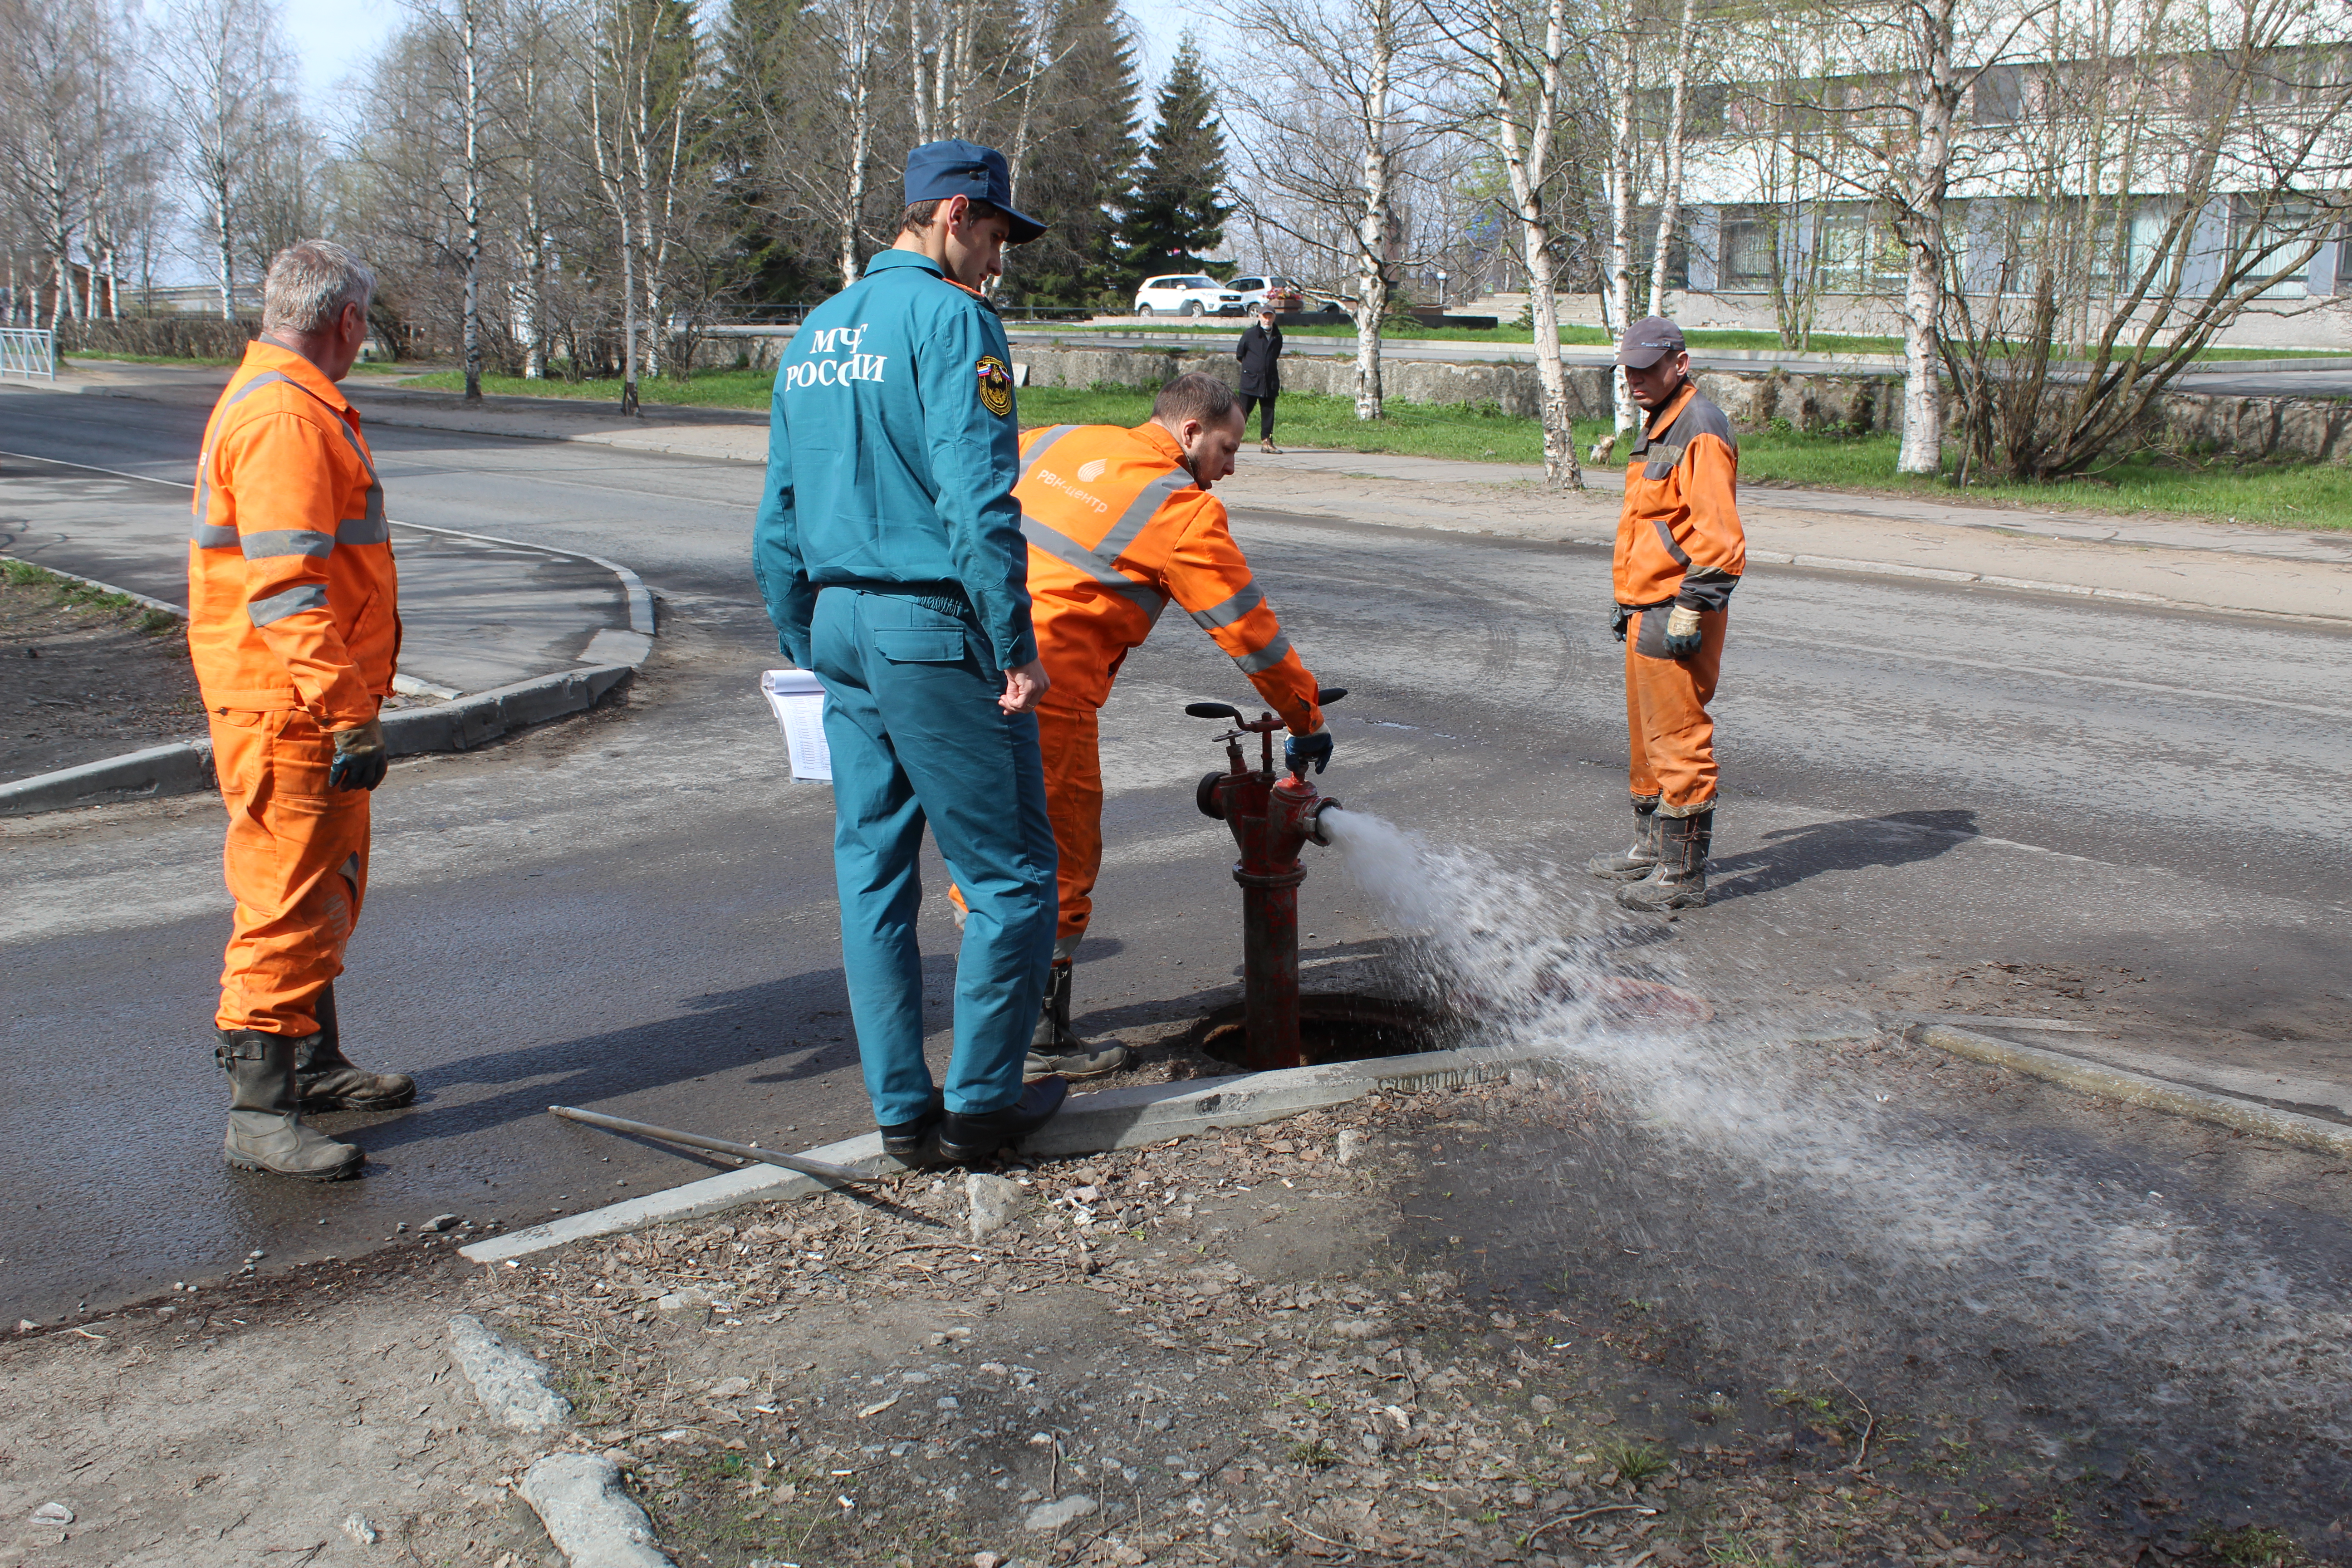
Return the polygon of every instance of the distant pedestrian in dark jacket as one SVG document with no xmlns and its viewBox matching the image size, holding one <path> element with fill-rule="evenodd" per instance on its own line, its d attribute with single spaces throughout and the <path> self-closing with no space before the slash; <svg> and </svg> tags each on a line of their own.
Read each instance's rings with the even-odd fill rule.
<svg viewBox="0 0 2352 1568">
<path fill-rule="evenodd" d="M 1280 452 L 1272 441 L 1276 403 L 1280 391 L 1278 362 L 1284 341 L 1273 306 L 1261 305 L 1256 321 L 1243 331 L 1234 354 L 1240 363 L 1239 389 L 1245 429 L 1248 414 L 1254 406 L 1259 409 L 1261 451 L 1273 455 Z"/>
</svg>

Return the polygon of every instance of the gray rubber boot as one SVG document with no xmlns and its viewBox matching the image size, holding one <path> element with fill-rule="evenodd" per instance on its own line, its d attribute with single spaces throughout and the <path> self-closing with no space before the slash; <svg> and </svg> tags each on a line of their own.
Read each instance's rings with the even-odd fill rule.
<svg viewBox="0 0 2352 1568">
<path fill-rule="evenodd" d="M 1075 965 L 1070 959 L 1055 960 L 1040 1016 L 1025 1061 L 1024 1081 L 1033 1081 L 1049 1076 L 1084 1078 L 1113 1070 L 1124 1065 L 1129 1056 L 1126 1047 L 1116 1042 L 1098 1046 L 1076 1037 L 1070 1026 L 1070 1010 Z"/>
<path fill-rule="evenodd" d="M 1706 870 L 1714 813 L 1712 809 L 1685 817 L 1659 817 L 1660 859 L 1648 875 L 1616 890 L 1616 901 L 1627 909 L 1653 912 L 1704 908 L 1707 901 Z"/>
<path fill-rule="evenodd" d="M 332 983 L 329 982 L 313 1004 L 320 1031 L 298 1042 L 295 1061 L 296 1080 L 301 1110 L 383 1110 L 406 1106 L 415 1099 L 415 1081 L 407 1075 L 370 1072 L 356 1066 L 342 1052 Z"/>
<path fill-rule="evenodd" d="M 332 1181 L 353 1174 L 363 1162 L 362 1151 L 307 1127 L 300 1119 L 293 1067 L 298 1047 L 310 1040 L 243 1030 L 218 1030 L 215 1056 L 229 1079 L 232 1095 L 224 1156 L 233 1167 L 318 1181 Z"/>
<path fill-rule="evenodd" d="M 1621 852 L 1597 856 L 1586 862 L 1588 873 L 1608 880 L 1629 881 L 1647 876 L 1658 863 L 1660 832 L 1656 812 L 1658 797 L 1634 798 L 1635 833 L 1630 847 Z"/>
</svg>

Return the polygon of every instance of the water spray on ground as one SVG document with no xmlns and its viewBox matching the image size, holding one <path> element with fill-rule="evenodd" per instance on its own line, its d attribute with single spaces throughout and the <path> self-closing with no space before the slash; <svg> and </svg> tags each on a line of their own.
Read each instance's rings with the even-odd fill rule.
<svg viewBox="0 0 2352 1568">
<path fill-rule="evenodd" d="M 1395 926 L 1408 980 L 1470 1021 L 1469 1045 L 1541 1043 L 1602 1114 L 1553 1150 L 1549 1169 L 1517 1169 L 1512 1184 L 1538 1198 L 1520 1240 L 1552 1243 L 1566 1271 L 1622 1288 L 1638 1252 L 1643 1286 L 1667 1290 L 1698 1330 L 1692 1368 L 1739 1368 L 1752 1385 L 1821 1386 L 1823 1376 L 1889 1403 L 1941 1404 L 1982 1441 L 2032 1445 L 2062 1472 L 2201 1485 L 2208 1496 L 2270 1494 L 2281 1514 L 2319 1524 L 2336 1518 L 2352 1476 L 2352 1323 L 2344 1283 L 2352 1241 L 2341 1226 L 2305 1226 L 2294 1246 L 2164 1195 L 2128 1150 L 2006 1146 L 1962 1113 L 1891 1101 L 1880 1072 L 1795 1038 L 1807 1026 L 1797 1019 L 1717 1017 L 1678 998 L 1674 964 L 1576 879 L 1545 864 L 1508 865 L 1473 849 L 1442 847 L 1361 811 L 1333 811 L 1325 826 L 1347 871 Z"/>
</svg>

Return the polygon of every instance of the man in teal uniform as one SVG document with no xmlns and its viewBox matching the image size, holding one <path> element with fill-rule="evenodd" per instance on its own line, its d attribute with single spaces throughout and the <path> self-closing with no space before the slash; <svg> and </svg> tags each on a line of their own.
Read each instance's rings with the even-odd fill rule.
<svg viewBox="0 0 2352 1568">
<path fill-rule="evenodd" d="M 822 679 L 836 804 L 835 854 L 845 974 L 868 1091 L 887 1152 L 915 1159 L 935 1131 L 944 1158 L 981 1162 L 1044 1124 L 1067 1092 L 1059 1077 L 1024 1087 L 1022 1071 L 1050 963 L 1056 925 L 1055 846 L 1046 809 L 1034 708 L 1049 684 L 1033 637 L 1020 508 L 1011 494 L 1019 470 L 1008 340 L 980 289 L 1001 271 L 1001 247 L 1035 237 L 1044 226 L 1013 208 L 1007 163 L 997 151 L 958 140 L 919 145 L 908 157 L 900 234 L 856 283 L 812 311 L 794 335 L 774 378 L 770 461 L 754 536 L 754 567 L 784 656 Z M 926 821 L 969 908 L 958 965 L 952 1055 L 941 1093 L 924 1061 L 917 857 Z"/>
</svg>

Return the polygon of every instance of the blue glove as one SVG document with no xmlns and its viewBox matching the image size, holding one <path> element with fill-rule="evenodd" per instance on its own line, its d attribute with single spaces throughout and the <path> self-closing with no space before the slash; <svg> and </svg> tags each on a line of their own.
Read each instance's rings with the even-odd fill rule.
<svg viewBox="0 0 2352 1568">
<path fill-rule="evenodd" d="M 1669 615 L 1664 646 L 1669 657 L 1679 659 L 1689 658 L 1699 650 L 1703 637 L 1699 611 L 1685 605 L 1675 605 Z"/>
<path fill-rule="evenodd" d="M 1322 773 L 1333 754 L 1334 744 L 1332 735 L 1326 730 L 1305 735 L 1291 734 L 1286 738 L 1284 755 L 1286 766 L 1291 773 L 1303 775 L 1311 762 L 1314 773 Z"/>
<path fill-rule="evenodd" d="M 1612 605 L 1611 627 L 1613 639 L 1620 643 L 1625 642 L 1632 614 L 1623 605 Z"/>
</svg>

